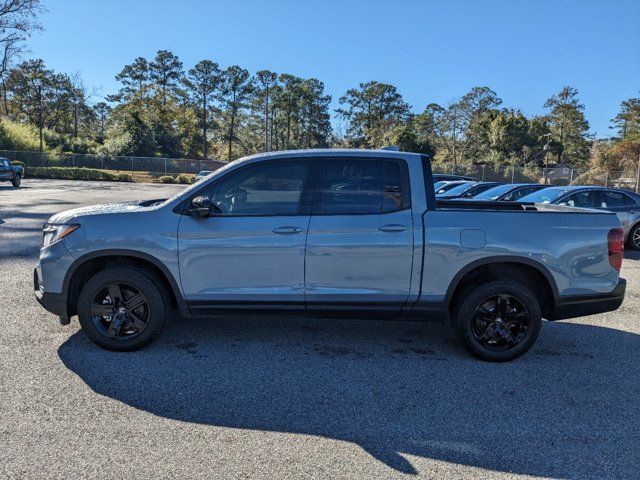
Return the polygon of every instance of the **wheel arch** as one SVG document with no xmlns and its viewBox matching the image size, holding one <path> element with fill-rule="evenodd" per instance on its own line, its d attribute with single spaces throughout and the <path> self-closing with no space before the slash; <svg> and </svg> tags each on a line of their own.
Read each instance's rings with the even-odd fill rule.
<svg viewBox="0 0 640 480">
<path fill-rule="evenodd" d="M 135 265 L 146 269 L 154 273 L 165 285 L 172 296 L 172 302 L 180 311 L 181 315 L 190 315 L 188 306 L 183 296 L 178 282 L 173 275 L 161 261 L 152 255 L 137 251 L 124 249 L 109 249 L 85 254 L 74 261 L 66 273 L 63 284 L 63 290 L 66 294 L 69 316 L 77 314 L 77 301 L 82 284 L 95 272 L 113 265 Z"/>
<path fill-rule="evenodd" d="M 625 242 L 627 246 L 633 241 L 632 235 L 635 229 L 640 227 L 640 219 L 638 219 L 629 229 L 627 233 L 627 237 Z"/>
<path fill-rule="evenodd" d="M 507 277 L 520 281 L 534 290 L 541 298 L 541 307 L 545 316 L 550 316 L 554 310 L 558 294 L 557 284 L 553 276 L 546 266 L 534 260 L 516 256 L 493 256 L 471 262 L 458 272 L 452 281 L 446 293 L 446 303 L 450 309 L 455 306 L 458 295 L 474 280 L 478 278 L 484 278 L 497 279 Z"/>
</svg>

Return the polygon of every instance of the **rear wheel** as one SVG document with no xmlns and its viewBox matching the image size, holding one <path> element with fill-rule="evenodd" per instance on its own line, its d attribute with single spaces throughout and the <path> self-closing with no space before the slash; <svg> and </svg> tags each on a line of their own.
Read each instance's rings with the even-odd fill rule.
<svg viewBox="0 0 640 480">
<path fill-rule="evenodd" d="M 511 360 L 525 353 L 536 341 L 541 328 L 541 309 L 535 295 L 528 287 L 514 280 L 495 280 L 469 289 L 464 292 L 454 314 L 464 340 L 473 353 L 483 359 L 498 362 Z"/>
<path fill-rule="evenodd" d="M 154 274 L 142 269 L 126 266 L 109 268 L 94 275 L 83 287 L 78 300 L 78 314 L 81 326 L 86 334 L 93 342 L 106 349 L 120 351 L 130 351 L 140 349 L 150 343 L 162 332 L 170 307 L 167 300 L 168 296 L 162 283 Z"/>
<path fill-rule="evenodd" d="M 629 249 L 640 250 L 640 223 L 633 227 L 629 233 L 628 242 Z"/>
<path fill-rule="evenodd" d="M 21 175 L 17 174 L 12 178 L 11 184 L 12 183 L 13 186 L 17 188 L 20 187 L 21 181 Z"/>
</svg>

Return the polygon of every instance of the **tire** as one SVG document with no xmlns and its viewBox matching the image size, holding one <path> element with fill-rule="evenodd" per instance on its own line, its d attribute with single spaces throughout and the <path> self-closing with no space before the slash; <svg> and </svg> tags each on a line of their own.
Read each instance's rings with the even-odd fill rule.
<svg viewBox="0 0 640 480">
<path fill-rule="evenodd" d="M 20 187 L 21 181 L 21 175 L 17 174 L 12 178 L 11 182 L 13 186 L 13 187 L 18 188 Z"/>
<path fill-rule="evenodd" d="M 164 326 L 171 307 L 169 301 L 170 296 L 165 287 L 155 274 L 144 269 L 131 266 L 117 266 L 100 271 L 90 278 L 81 290 L 78 301 L 78 315 L 83 331 L 94 343 L 108 350 L 121 351 L 133 351 L 145 347 L 159 336 Z M 139 303 L 143 298 L 145 303 L 138 307 L 129 309 L 135 303 Z M 113 290 L 115 302 L 110 298 Z M 111 290 L 114 285 L 118 285 L 117 289 Z M 101 312 L 97 316 L 94 312 Z"/>
<path fill-rule="evenodd" d="M 628 248 L 632 250 L 640 250 L 640 223 L 638 223 L 630 230 L 627 243 Z"/>
<path fill-rule="evenodd" d="M 492 281 L 469 288 L 462 293 L 454 312 L 454 319 L 465 342 L 470 350 L 481 359 L 494 362 L 503 362 L 513 360 L 528 351 L 538 338 L 542 326 L 541 310 L 538 300 L 530 288 L 515 280 L 508 279 Z"/>
</svg>

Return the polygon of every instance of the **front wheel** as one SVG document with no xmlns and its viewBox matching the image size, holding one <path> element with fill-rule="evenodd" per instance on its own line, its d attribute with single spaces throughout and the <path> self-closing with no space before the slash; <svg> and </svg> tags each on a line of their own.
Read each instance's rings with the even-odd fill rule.
<svg viewBox="0 0 640 480">
<path fill-rule="evenodd" d="M 162 331 L 170 308 L 167 298 L 169 297 L 161 281 L 151 272 L 130 266 L 119 266 L 105 269 L 91 277 L 82 289 L 78 301 L 78 317 L 84 332 L 96 344 L 106 349 L 120 351 L 131 351 L 139 349 L 151 343 Z"/>
<path fill-rule="evenodd" d="M 466 290 L 456 308 L 454 314 L 454 318 L 467 345 L 474 354 L 485 360 L 499 362 L 512 360 L 525 353 L 535 343 L 541 329 L 541 311 L 539 303 L 534 294 L 528 287 L 514 280 L 495 280 Z"/>
<path fill-rule="evenodd" d="M 21 175 L 17 174 L 12 178 L 11 184 L 16 188 L 20 187 L 21 181 Z"/>
<path fill-rule="evenodd" d="M 628 245 L 630 249 L 636 250 L 640 250 L 640 223 L 633 227 L 629 233 L 628 241 Z"/>
</svg>

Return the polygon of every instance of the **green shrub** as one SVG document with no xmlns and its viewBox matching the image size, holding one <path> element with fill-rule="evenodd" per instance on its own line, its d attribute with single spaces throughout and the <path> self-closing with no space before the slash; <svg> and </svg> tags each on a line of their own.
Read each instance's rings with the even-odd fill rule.
<svg viewBox="0 0 640 480">
<path fill-rule="evenodd" d="M 86 180 L 109 181 L 134 182 L 134 178 L 129 174 L 112 172 L 105 170 L 74 167 L 31 167 L 29 170 L 29 178 L 36 178 L 60 179 L 69 180 Z"/>
<path fill-rule="evenodd" d="M 16 166 L 20 166 L 24 168 L 26 167 L 25 163 L 24 163 L 20 161 L 12 161 L 11 164 Z"/>
<path fill-rule="evenodd" d="M 189 184 L 193 183 L 195 179 L 194 175 L 181 174 L 176 177 L 176 179 L 177 183 L 184 184 Z"/>
<path fill-rule="evenodd" d="M 169 184 L 173 184 L 177 183 L 175 178 L 172 176 L 166 175 L 168 176 L 162 176 L 158 178 L 158 181 L 161 183 Z"/>
<path fill-rule="evenodd" d="M 35 151 L 39 150 L 39 137 L 37 128 L 32 125 L 15 122 L 5 119 L 0 120 L 0 149 L 7 150 L 14 150 Z M 44 148 L 47 148 L 45 140 Z"/>
</svg>

